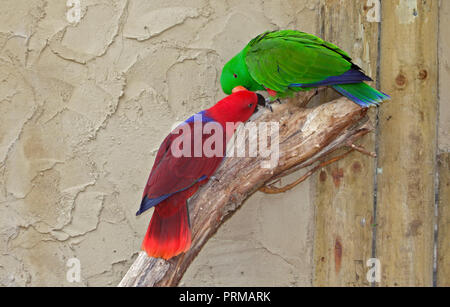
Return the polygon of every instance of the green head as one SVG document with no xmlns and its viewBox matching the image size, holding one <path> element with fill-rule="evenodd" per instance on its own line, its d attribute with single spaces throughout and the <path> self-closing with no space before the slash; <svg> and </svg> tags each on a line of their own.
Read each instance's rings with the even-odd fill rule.
<svg viewBox="0 0 450 307">
<path fill-rule="evenodd" d="M 251 76 L 248 71 L 245 61 L 244 53 L 245 49 L 238 54 L 229 61 L 223 68 L 220 81 L 222 89 L 225 94 L 230 95 L 233 89 L 238 86 L 242 86 L 251 91 L 264 90 Z"/>
</svg>

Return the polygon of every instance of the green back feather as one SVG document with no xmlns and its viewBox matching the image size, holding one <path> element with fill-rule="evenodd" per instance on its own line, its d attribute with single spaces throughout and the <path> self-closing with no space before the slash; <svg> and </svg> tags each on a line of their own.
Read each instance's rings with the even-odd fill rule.
<svg viewBox="0 0 450 307">
<path fill-rule="evenodd" d="M 290 30 L 282 30 L 284 31 L 267 32 L 254 39 L 249 43 L 249 47 L 245 58 L 248 69 L 253 79 L 271 89 L 283 93 L 288 92 L 290 84 L 297 83 L 313 83 L 321 81 L 331 76 L 337 76 L 342 74 L 349 70 L 352 66 L 351 60 L 348 54 L 343 51 L 336 46 L 321 39 L 313 35 L 302 32 Z"/>
</svg>

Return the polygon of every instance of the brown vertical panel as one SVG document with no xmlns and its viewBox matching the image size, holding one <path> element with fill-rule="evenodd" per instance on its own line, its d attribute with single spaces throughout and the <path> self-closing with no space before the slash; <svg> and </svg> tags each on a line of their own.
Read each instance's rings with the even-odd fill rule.
<svg viewBox="0 0 450 307">
<path fill-rule="evenodd" d="M 439 15 L 439 36 L 438 43 L 439 53 L 438 57 L 439 61 L 439 101 L 440 99 L 439 108 L 438 147 L 441 152 L 450 152 L 450 85 L 449 87 L 450 81 L 450 1 L 440 0 Z"/>
<path fill-rule="evenodd" d="M 382 265 L 382 286 L 432 286 L 434 213 L 437 98 L 437 63 L 438 1 L 416 1 L 394 0 L 382 2 L 381 53 L 381 88 L 392 96 L 392 101 L 386 104 L 380 109 L 379 122 L 379 159 L 377 221 L 376 254 Z"/>
<path fill-rule="evenodd" d="M 438 234 L 437 259 L 437 286 L 444 287 L 450 287 L 450 153 L 440 155 L 438 166 L 439 176 L 439 187 Z"/>
<path fill-rule="evenodd" d="M 315 264 L 314 281 L 314 286 L 368 286 L 366 261 L 371 257 L 374 178 L 374 159 L 370 157 L 354 152 L 345 159 L 321 170 L 316 177 L 315 194 L 316 215 L 314 249 L 314 260 Z M 378 23 L 367 22 L 366 16 L 371 8 L 366 6 L 366 1 L 340 1 L 324 0 L 321 5 L 321 24 L 320 35 L 326 40 L 336 44 L 351 55 L 354 61 L 364 69 L 366 73 L 376 79 L 378 48 Z M 369 150 L 374 151 L 375 145 L 375 134 L 365 136 L 361 144 Z M 374 121 L 376 109 L 371 109 L 369 113 L 370 118 Z"/>
<path fill-rule="evenodd" d="M 437 268 L 437 286 L 443 286 L 450 287 L 450 152 L 450 105 L 448 102 L 450 99 L 450 52 L 450 1 L 444 1 L 440 2 L 439 15 L 439 33 L 439 61 L 440 65 L 439 70 L 439 95 L 440 101 L 439 108 L 439 150 L 446 152 L 440 155 L 438 167 L 439 176 L 438 231 Z"/>
</svg>

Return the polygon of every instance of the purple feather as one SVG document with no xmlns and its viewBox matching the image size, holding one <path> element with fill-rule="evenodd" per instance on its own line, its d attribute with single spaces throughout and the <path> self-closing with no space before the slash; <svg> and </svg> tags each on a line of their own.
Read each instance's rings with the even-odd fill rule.
<svg viewBox="0 0 450 307">
<path fill-rule="evenodd" d="M 344 84 L 359 83 L 365 81 L 374 81 L 370 77 L 366 76 L 361 70 L 352 69 L 341 75 L 329 77 L 321 81 L 313 83 L 293 83 L 288 86 L 295 87 L 311 87 L 326 86 L 331 85 Z"/>
</svg>

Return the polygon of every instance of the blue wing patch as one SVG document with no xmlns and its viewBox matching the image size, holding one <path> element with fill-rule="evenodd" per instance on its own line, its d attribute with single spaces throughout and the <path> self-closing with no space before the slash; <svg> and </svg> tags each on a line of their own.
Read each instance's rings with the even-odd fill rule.
<svg viewBox="0 0 450 307">
<path fill-rule="evenodd" d="M 352 69 L 341 75 L 329 77 L 321 81 L 313 83 L 295 83 L 288 85 L 291 87 L 306 87 L 304 88 L 312 87 L 325 86 L 342 84 L 359 83 L 365 81 L 374 81 L 370 77 L 366 76 L 361 70 Z"/>
<path fill-rule="evenodd" d="M 184 191 L 188 189 L 197 183 L 207 178 L 207 176 L 203 175 L 195 181 L 190 185 L 177 191 L 160 196 L 156 198 L 148 198 L 147 195 L 143 198 L 141 203 L 140 208 L 136 213 L 136 217 L 137 216 L 141 214 L 151 208 L 157 205 L 171 196 L 177 193 Z"/>
<path fill-rule="evenodd" d="M 204 110 L 192 116 L 185 121 L 185 123 L 192 123 L 194 122 L 196 117 L 201 116 L 201 121 L 205 123 L 209 122 L 213 122 L 214 120 L 206 115 L 206 110 Z"/>
</svg>

